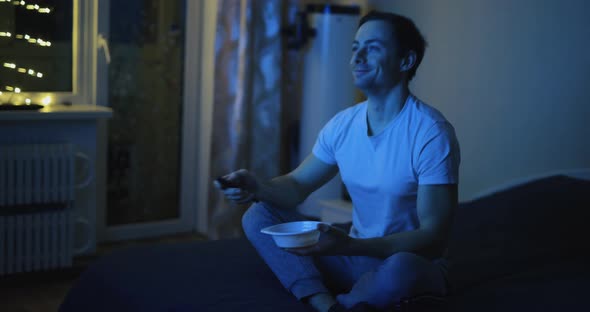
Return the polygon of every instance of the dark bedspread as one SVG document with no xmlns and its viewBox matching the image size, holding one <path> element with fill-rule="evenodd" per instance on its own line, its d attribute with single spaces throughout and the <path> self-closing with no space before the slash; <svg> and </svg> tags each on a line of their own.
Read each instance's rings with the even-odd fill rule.
<svg viewBox="0 0 590 312">
<path fill-rule="evenodd" d="M 590 275 L 588 221 L 590 217 L 590 182 L 555 175 L 470 202 L 461 204 L 458 210 L 449 249 L 450 272 L 454 290 L 448 301 L 448 311 L 590 311 Z M 135 247 L 115 252 L 92 264 L 72 288 L 62 304 L 61 312 L 100 311 L 311 311 L 308 307 L 294 299 L 281 285 L 247 241 L 240 239 Z"/>
<path fill-rule="evenodd" d="M 104 257 L 90 267 L 71 290 L 59 311 L 227 311 L 309 311 L 305 305 L 299 302 L 286 292 L 279 282 L 246 240 L 238 239 L 161 245 L 153 247 L 136 247 L 116 252 Z"/>
</svg>

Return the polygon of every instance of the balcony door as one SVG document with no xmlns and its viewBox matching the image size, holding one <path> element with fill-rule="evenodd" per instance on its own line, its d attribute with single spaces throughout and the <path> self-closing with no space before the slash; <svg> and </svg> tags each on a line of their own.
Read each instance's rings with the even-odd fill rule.
<svg viewBox="0 0 590 312">
<path fill-rule="evenodd" d="M 97 103 L 113 108 L 113 118 L 104 124 L 99 144 L 107 150 L 103 168 L 106 173 L 104 208 L 98 211 L 98 239 L 102 241 L 141 238 L 198 230 L 202 224 L 197 207 L 204 201 L 203 183 L 207 183 L 199 173 L 203 162 L 203 155 L 208 155 L 208 149 L 198 147 L 207 145 L 202 135 L 203 103 L 201 68 L 204 12 L 209 1 L 175 0 L 136 0 L 114 1 L 98 0 L 96 8 L 97 20 Z"/>
</svg>

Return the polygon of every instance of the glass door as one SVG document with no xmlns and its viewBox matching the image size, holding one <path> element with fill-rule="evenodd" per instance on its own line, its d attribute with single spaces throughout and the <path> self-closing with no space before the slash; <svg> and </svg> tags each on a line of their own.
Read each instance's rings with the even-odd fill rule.
<svg viewBox="0 0 590 312">
<path fill-rule="evenodd" d="M 108 77 L 108 102 L 115 113 L 110 121 L 108 129 L 107 184 L 107 226 L 114 226 L 179 218 L 179 187 L 183 74 L 184 35 L 184 0 L 134 0 L 111 2 L 110 12 L 109 39 L 110 61 Z"/>
<path fill-rule="evenodd" d="M 199 12 L 187 8 L 195 5 L 186 0 L 141 0 L 109 1 L 99 0 L 97 9 L 98 19 L 98 46 L 102 49 L 97 58 L 97 99 L 113 109 L 113 118 L 108 121 L 106 134 L 103 142 L 107 149 L 106 162 L 106 196 L 104 213 L 98 213 L 98 240 L 119 240 L 162 235 L 181 232 L 189 232 L 195 228 L 195 188 L 196 171 L 191 165 L 197 159 L 193 141 L 196 121 L 195 107 L 198 103 L 187 89 L 187 74 L 197 69 L 187 65 L 187 46 L 192 46 L 197 29 L 187 28 L 187 22 Z"/>
</svg>

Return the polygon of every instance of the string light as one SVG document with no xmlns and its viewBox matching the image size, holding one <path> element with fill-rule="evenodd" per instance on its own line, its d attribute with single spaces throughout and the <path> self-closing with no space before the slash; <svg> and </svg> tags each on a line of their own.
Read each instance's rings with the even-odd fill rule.
<svg viewBox="0 0 590 312">
<path fill-rule="evenodd" d="M 51 9 L 47 7 L 42 8 L 37 4 L 28 4 L 24 1 L 12 1 L 12 5 L 19 6 L 23 6 L 28 10 L 33 10 L 38 12 L 39 13 L 44 14 L 51 13 Z M 10 0 L 0 0 L 0 3 L 5 2 L 11 2 Z"/>
<path fill-rule="evenodd" d="M 43 73 L 39 72 L 36 72 L 36 71 L 32 69 L 28 69 L 21 67 L 19 67 L 17 68 L 16 64 L 12 63 L 4 63 L 3 65 L 4 67 L 17 70 L 17 72 L 30 75 L 36 77 L 41 78 L 43 77 Z"/>
<path fill-rule="evenodd" d="M 38 38 L 36 39 L 27 34 L 15 34 L 14 38 L 21 40 L 25 39 L 24 40 L 29 43 L 34 44 L 45 47 L 50 47 L 52 42 L 44 40 L 42 38 Z M 8 32 L 0 32 L 0 37 L 12 37 L 12 33 Z"/>
<path fill-rule="evenodd" d="M 15 6 L 21 6 L 30 11 L 35 11 L 41 14 L 49 14 L 53 10 L 48 7 L 41 7 L 37 4 L 31 3 L 27 4 L 24 0 L 17 1 L 5 0 L 0 0 L 0 3 L 11 3 Z M 17 67 L 16 64 L 6 62 L 2 64 L 6 68 L 15 70 L 20 73 L 29 75 L 34 77 L 43 78 L 43 73 L 34 71 L 36 70 L 21 67 Z M 27 34 L 15 34 L 14 37 L 19 40 L 23 40 L 31 44 L 35 44 L 44 47 L 51 47 L 51 42 L 38 38 L 33 38 Z M 5 90 L 19 94 L 21 91 L 20 87 L 5 86 Z M 9 38 L 13 36 L 13 34 L 7 31 L 0 31 L 0 37 L 5 37 Z M 50 96 L 47 96 L 41 100 L 43 105 L 49 105 L 52 100 Z M 29 106 L 31 103 L 31 99 L 27 98 L 26 97 L 25 102 Z M 0 95 L 2 95 L 1 91 Z"/>
</svg>

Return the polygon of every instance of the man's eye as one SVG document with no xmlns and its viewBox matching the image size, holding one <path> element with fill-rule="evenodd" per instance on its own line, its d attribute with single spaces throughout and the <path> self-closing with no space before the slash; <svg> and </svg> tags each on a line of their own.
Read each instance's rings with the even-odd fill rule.
<svg viewBox="0 0 590 312">
<path fill-rule="evenodd" d="M 354 52 L 358 49 L 357 46 L 353 46 L 352 48 L 352 52 Z"/>
<path fill-rule="evenodd" d="M 379 51 L 379 47 L 377 46 L 369 46 L 368 50 L 371 51 Z"/>
</svg>

